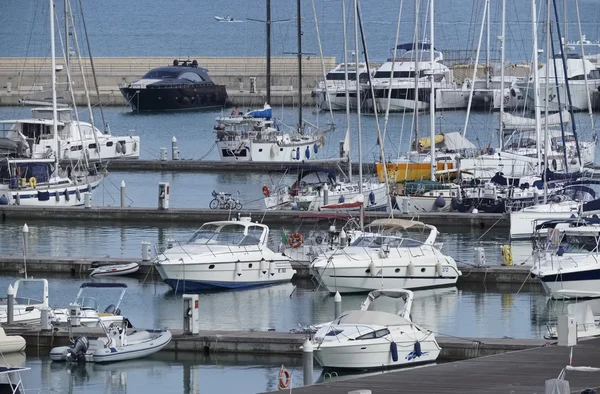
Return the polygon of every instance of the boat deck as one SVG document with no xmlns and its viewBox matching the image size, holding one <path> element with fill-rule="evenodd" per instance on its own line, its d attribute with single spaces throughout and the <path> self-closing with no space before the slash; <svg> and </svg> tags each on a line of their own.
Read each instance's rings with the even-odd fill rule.
<svg viewBox="0 0 600 394">
<path fill-rule="evenodd" d="M 294 388 L 293 391 L 298 394 L 308 393 L 315 394 L 346 394 L 354 390 L 371 390 L 372 394 L 399 393 L 451 393 L 474 394 L 486 393 L 511 394 L 545 393 L 545 380 L 555 378 L 569 362 L 570 348 L 550 345 L 542 347 L 424 367 L 377 374 L 361 378 L 335 381 L 335 379 L 318 385 Z M 600 338 L 578 343 L 573 349 L 573 366 L 600 366 Z M 600 388 L 600 373 L 568 372 L 565 378 L 570 382 L 571 392 L 578 393 L 586 388 Z"/>
</svg>

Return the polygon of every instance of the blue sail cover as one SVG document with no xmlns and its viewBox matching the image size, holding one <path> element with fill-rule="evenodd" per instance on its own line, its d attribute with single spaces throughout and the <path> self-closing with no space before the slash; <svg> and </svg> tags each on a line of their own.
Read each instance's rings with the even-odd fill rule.
<svg viewBox="0 0 600 394">
<path fill-rule="evenodd" d="M 271 119 L 272 117 L 272 111 L 271 107 L 266 109 L 250 111 L 247 114 L 248 117 L 261 118 Z"/>
</svg>

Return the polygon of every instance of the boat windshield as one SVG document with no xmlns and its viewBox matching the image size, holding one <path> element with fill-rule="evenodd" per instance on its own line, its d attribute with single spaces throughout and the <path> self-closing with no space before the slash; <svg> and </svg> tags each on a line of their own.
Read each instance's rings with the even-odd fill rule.
<svg viewBox="0 0 600 394">
<path fill-rule="evenodd" d="M 159 70 L 151 70 L 143 76 L 143 79 L 174 79 L 178 77 L 179 76 L 179 72 L 177 71 Z"/>
<path fill-rule="evenodd" d="M 419 241 L 411 239 L 391 236 L 363 236 L 356 239 L 351 245 L 352 246 L 374 248 L 380 248 L 384 245 L 388 244 L 390 248 L 409 247 L 414 247 L 421 246 L 423 243 Z"/>
<path fill-rule="evenodd" d="M 593 252 L 598 250 L 598 242 L 597 237 L 591 234 L 589 235 L 581 235 L 565 234 L 562 238 L 560 243 L 560 247 L 564 250 L 565 253 L 586 253 Z"/>
<path fill-rule="evenodd" d="M 235 245 L 239 246 L 258 245 L 262 236 L 263 229 L 258 226 L 249 226 L 246 234 L 246 226 L 239 224 L 205 224 L 193 235 L 189 242 L 199 245 Z"/>
<path fill-rule="evenodd" d="M 98 304 L 96 299 L 92 297 L 82 297 L 75 301 L 80 305 L 82 310 L 98 310 Z"/>
</svg>

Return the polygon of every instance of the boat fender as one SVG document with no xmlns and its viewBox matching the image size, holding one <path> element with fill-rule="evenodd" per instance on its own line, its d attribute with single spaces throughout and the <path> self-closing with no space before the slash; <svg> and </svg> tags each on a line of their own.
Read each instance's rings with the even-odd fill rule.
<svg viewBox="0 0 600 394">
<path fill-rule="evenodd" d="M 415 357 L 420 357 L 422 354 L 421 346 L 420 342 L 416 341 L 414 345 L 414 353 Z"/>
<path fill-rule="evenodd" d="M 79 189 L 77 189 L 76 192 L 76 197 L 78 201 L 81 201 L 81 194 Z"/>
<path fill-rule="evenodd" d="M 512 96 L 512 97 L 516 97 L 516 92 L 514 88 L 512 88 L 511 87 L 510 92 Z"/>
<path fill-rule="evenodd" d="M 315 154 L 317 154 L 319 149 L 319 148 L 318 144 L 315 143 L 313 147 L 313 150 Z"/>
<path fill-rule="evenodd" d="M 15 201 L 16 205 L 20 205 L 20 194 L 17 193 L 15 196 Z"/>
<path fill-rule="evenodd" d="M 235 266 L 236 274 L 238 277 L 242 275 L 242 265 L 240 261 L 241 260 L 238 260 Z"/>
<path fill-rule="evenodd" d="M 306 159 L 310 159 L 310 147 L 307 147 L 305 151 L 305 155 Z"/>
<path fill-rule="evenodd" d="M 55 194 L 55 199 L 58 203 L 60 200 L 60 193 L 57 189 L 54 194 Z"/>
<path fill-rule="evenodd" d="M 564 252 L 564 248 L 561 246 L 559 246 L 559 247 L 556 254 L 560 257 L 561 256 L 563 256 Z"/>
<path fill-rule="evenodd" d="M 503 257 L 503 265 L 506 266 L 512 266 L 513 264 L 512 248 L 508 245 L 503 245 L 502 253 Z"/>
<path fill-rule="evenodd" d="M 376 275 L 376 267 L 374 262 L 372 260 L 369 265 L 369 267 L 368 271 L 372 277 Z"/>
<path fill-rule="evenodd" d="M 69 201 L 70 199 L 70 195 L 68 189 L 65 189 L 64 192 L 65 201 Z"/>
<path fill-rule="evenodd" d="M 0 205 L 8 205 L 9 203 L 8 197 L 7 196 L 3 194 L 4 195 L 0 196 Z"/>
<path fill-rule="evenodd" d="M 292 148 L 291 157 L 293 160 L 296 159 L 296 151 L 297 150 L 293 149 Z"/>
<path fill-rule="evenodd" d="M 279 373 L 279 381 L 278 386 L 279 390 L 283 390 L 289 388 L 289 387 L 291 383 L 291 376 L 288 370 L 284 368 L 283 364 Z"/>
<path fill-rule="evenodd" d="M 407 266 L 407 276 L 414 276 L 415 269 L 414 264 L 411 260 Z"/>
<path fill-rule="evenodd" d="M 395 342 L 391 342 L 390 347 L 391 356 L 393 361 L 396 362 L 398 361 L 398 354 L 397 345 Z"/>
<path fill-rule="evenodd" d="M 345 199 L 343 195 L 342 194 L 339 198 L 338 203 L 341 204 L 345 202 Z"/>
<path fill-rule="evenodd" d="M 122 153 L 125 154 L 127 153 L 126 143 L 122 143 Z"/>
<path fill-rule="evenodd" d="M 296 151 L 296 160 L 300 160 L 300 150 L 299 147 Z"/>
<path fill-rule="evenodd" d="M 375 195 L 373 191 L 371 191 L 369 195 L 369 200 L 371 205 L 375 205 Z"/>
<path fill-rule="evenodd" d="M 454 211 L 458 210 L 459 201 L 457 197 L 453 197 L 451 200 L 451 207 Z"/>
<path fill-rule="evenodd" d="M 119 142 L 118 141 L 115 145 L 116 151 L 117 153 L 121 153 L 122 151 L 121 143 Z"/>
<path fill-rule="evenodd" d="M 437 197 L 434 203 L 437 208 L 442 208 L 444 207 L 446 203 L 444 198 L 442 196 L 438 196 L 440 197 Z"/>
<path fill-rule="evenodd" d="M 260 262 L 260 269 L 263 275 L 267 273 L 268 267 L 268 265 L 265 259 L 263 257 Z"/>
<path fill-rule="evenodd" d="M 264 185 L 262 189 L 262 192 L 265 197 L 269 197 L 271 192 L 270 191 L 269 187 L 266 185 Z"/>
<path fill-rule="evenodd" d="M 288 241 L 291 247 L 293 248 L 297 248 L 301 246 L 303 242 L 303 236 L 298 232 L 294 232 L 290 237 Z"/>
<path fill-rule="evenodd" d="M 36 188 L 37 184 L 37 181 L 35 177 L 31 177 L 29 180 L 30 187 L 35 188 Z"/>
<path fill-rule="evenodd" d="M 443 275 L 442 273 L 443 271 L 443 267 L 441 262 L 439 260 L 436 265 L 436 274 L 440 277 L 444 276 Z"/>
<path fill-rule="evenodd" d="M 274 276 L 275 272 L 275 263 L 272 259 L 269 263 L 269 272 L 270 276 Z"/>
</svg>

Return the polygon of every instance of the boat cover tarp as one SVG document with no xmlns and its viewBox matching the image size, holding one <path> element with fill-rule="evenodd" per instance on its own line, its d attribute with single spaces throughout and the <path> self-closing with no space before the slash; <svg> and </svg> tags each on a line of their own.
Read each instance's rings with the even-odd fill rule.
<svg viewBox="0 0 600 394">
<path fill-rule="evenodd" d="M 371 228 L 375 228 L 396 229 L 403 230 L 411 228 L 427 228 L 427 225 L 419 221 L 416 221 L 404 219 L 376 219 L 367 226 Z"/>
<path fill-rule="evenodd" d="M 550 379 L 545 381 L 545 394 L 571 394 L 570 388 L 570 384 L 567 380 L 559 379 Z"/>
<path fill-rule="evenodd" d="M 535 119 L 531 118 L 516 116 L 509 113 L 505 113 L 502 115 L 503 123 L 503 127 L 506 129 L 535 129 Z M 547 117 L 548 126 L 557 126 L 561 125 L 560 113 L 555 113 Z M 567 124 L 570 120 L 570 114 L 567 110 L 562 110 L 562 116 L 563 124 Z M 541 121 L 541 125 L 543 126 L 546 124 L 546 120 L 544 117 Z"/>
<path fill-rule="evenodd" d="M 456 151 L 476 149 L 478 148 L 475 145 L 462 136 L 460 132 L 453 132 L 444 134 L 444 143 L 447 150 L 452 151 Z"/>
<path fill-rule="evenodd" d="M 272 109 L 270 108 L 267 108 L 259 110 L 254 110 L 247 113 L 246 116 L 250 117 L 271 119 L 272 117 Z"/>
<path fill-rule="evenodd" d="M 369 311 L 356 310 L 352 311 L 344 312 L 338 319 L 334 320 L 333 324 L 353 324 L 376 325 L 382 326 L 405 325 L 411 325 L 411 323 L 405 319 L 397 315 L 385 312 L 377 311 Z"/>
</svg>

